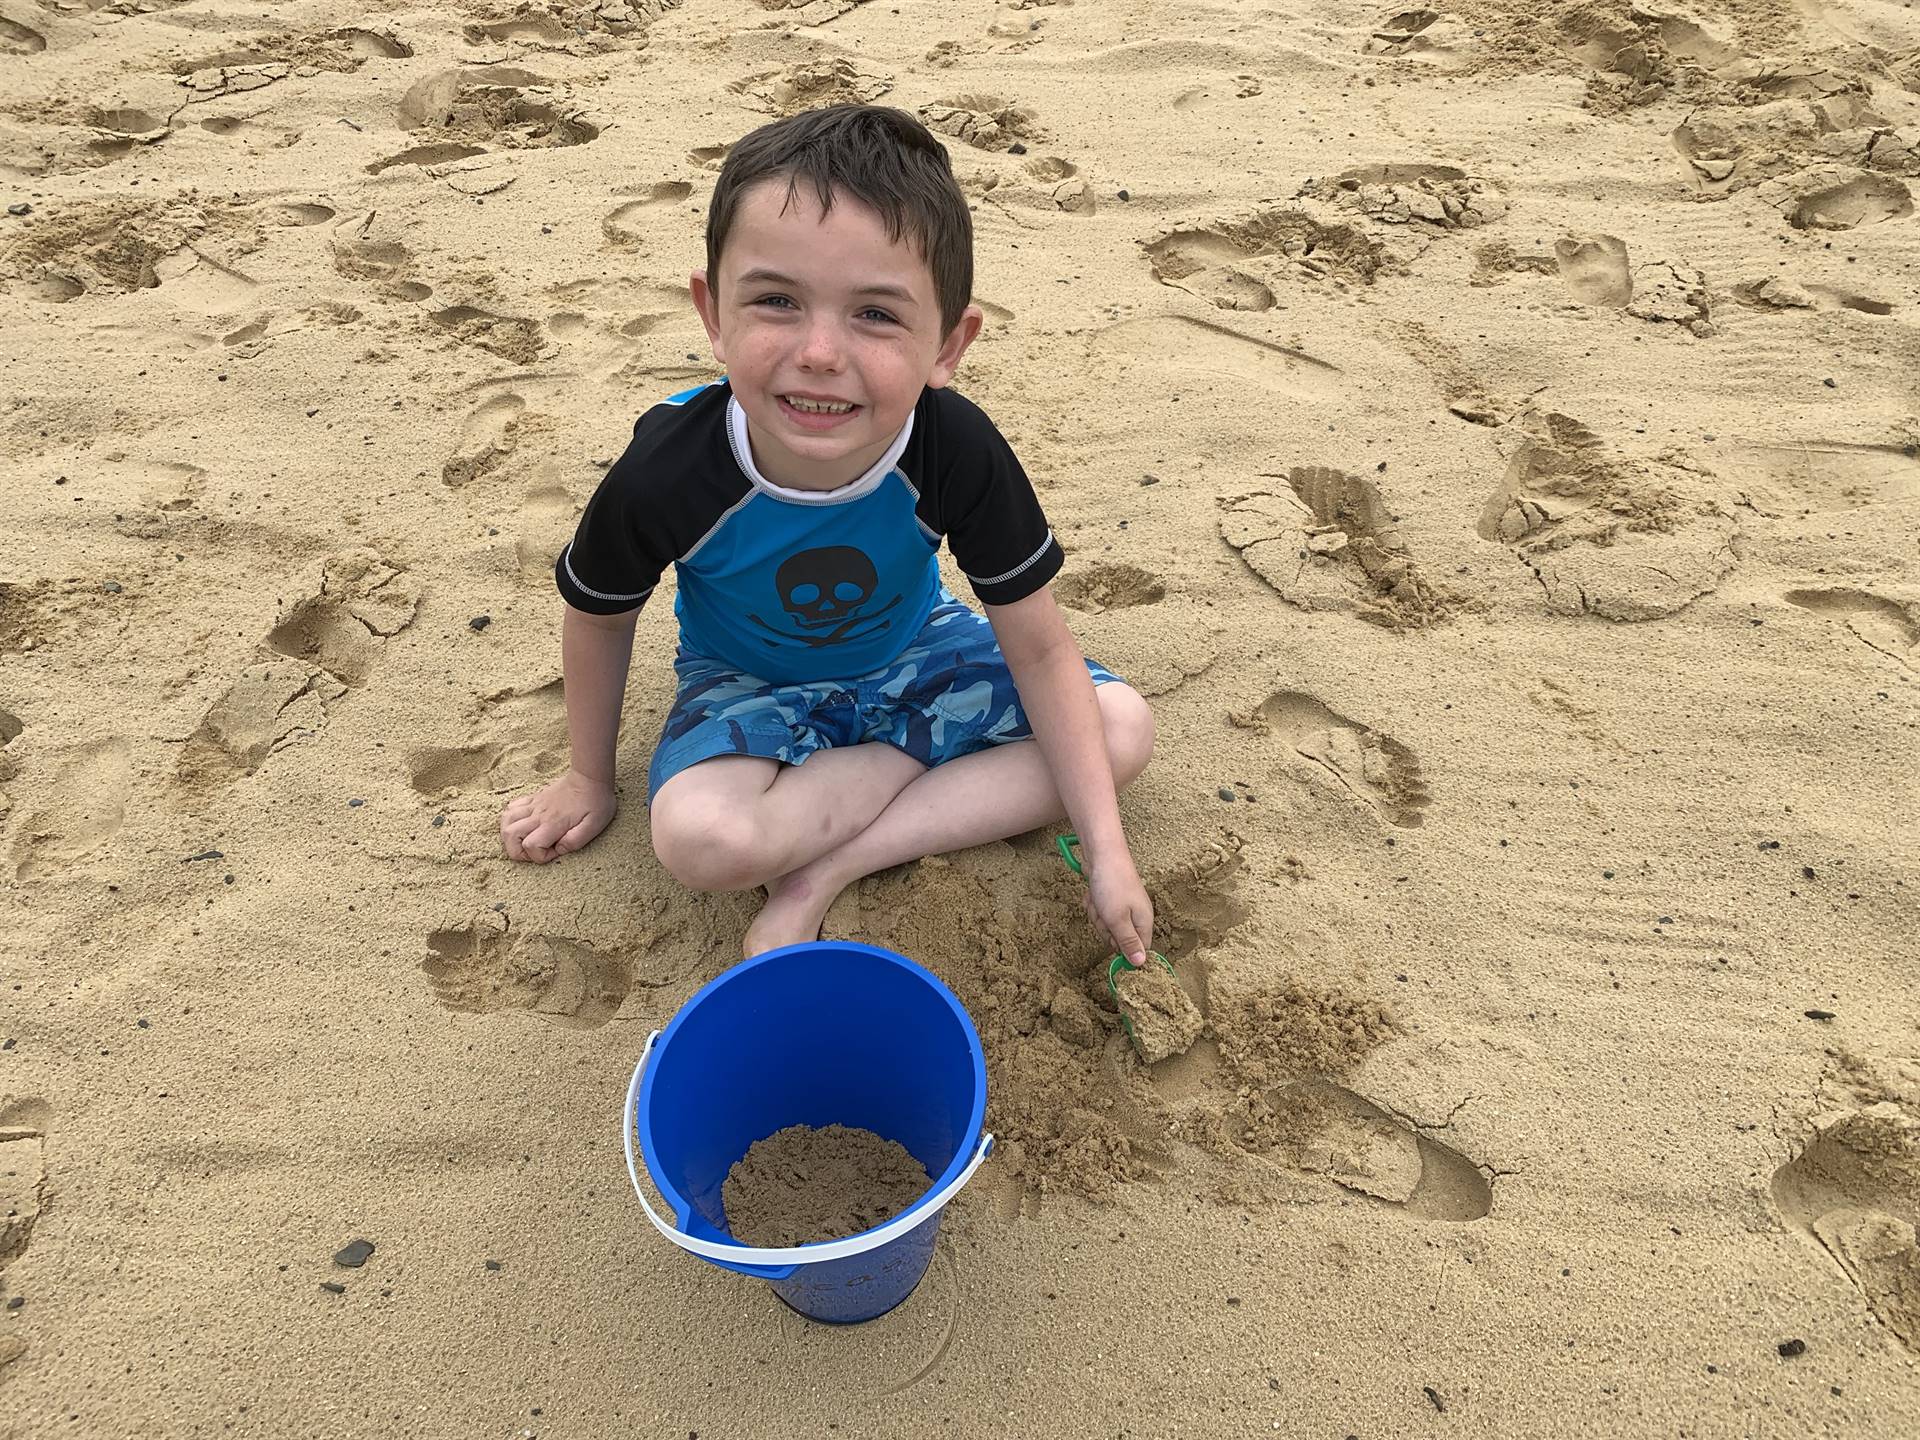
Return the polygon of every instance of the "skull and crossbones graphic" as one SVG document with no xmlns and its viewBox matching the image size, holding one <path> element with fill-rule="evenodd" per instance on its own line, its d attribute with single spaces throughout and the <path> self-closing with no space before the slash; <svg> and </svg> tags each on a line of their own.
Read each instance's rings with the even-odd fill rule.
<svg viewBox="0 0 1920 1440">
<path fill-rule="evenodd" d="M 747 618 L 779 639 L 798 641 L 816 648 L 862 640 L 890 627 L 892 620 L 878 618 L 898 605 L 903 597 L 898 594 L 878 609 L 864 614 L 863 609 L 878 591 L 878 575 L 870 558 L 862 551 L 845 545 L 801 551 L 785 560 L 776 571 L 775 584 L 782 605 L 799 633 L 777 628 L 754 613 Z M 856 629 L 870 621 L 878 621 L 866 629 Z"/>
</svg>

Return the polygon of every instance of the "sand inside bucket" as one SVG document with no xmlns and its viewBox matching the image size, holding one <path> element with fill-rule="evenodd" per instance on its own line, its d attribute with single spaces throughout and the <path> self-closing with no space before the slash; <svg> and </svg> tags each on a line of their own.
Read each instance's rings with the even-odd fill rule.
<svg viewBox="0 0 1920 1440">
<path fill-rule="evenodd" d="M 1134 1041 L 1144 1061 L 1151 1064 L 1186 1051 L 1204 1030 L 1205 1020 L 1172 974 L 1155 961 L 1135 970 L 1124 970 L 1116 977 L 1117 1000 L 1132 1024 Z"/>
<path fill-rule="evenodd" d="M 819 1242 L 860 1233 L 902 1212 L 931 1187 L 929 1174 L 903 1146 L 864 1129 L 833 1125 L 817 1129 L 798 1124 L 755 1142 L 730 1171 L 721 1193 L 729 1227 L 736 1241 L 758 1247 L 781 1247 Z"/>
</svg>

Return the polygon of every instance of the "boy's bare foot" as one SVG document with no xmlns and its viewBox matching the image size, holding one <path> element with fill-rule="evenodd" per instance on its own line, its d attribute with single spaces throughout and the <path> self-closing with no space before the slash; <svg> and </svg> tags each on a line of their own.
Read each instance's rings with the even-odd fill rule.
<svg viewBox="0 0 1920 1440">
<path fill-rule="evenodd" d="M 743 952 L 747 958 L 784 946 L 819 939 L 827 911 L 844 887 L 829 880 L 809 866 L 780 877 L 768 885 L 768 900 L 744 937 Z"/>
</svg>

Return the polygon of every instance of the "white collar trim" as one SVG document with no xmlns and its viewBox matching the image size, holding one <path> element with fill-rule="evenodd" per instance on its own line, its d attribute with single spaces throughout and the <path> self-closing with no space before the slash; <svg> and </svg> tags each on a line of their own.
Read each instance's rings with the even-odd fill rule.
<svg viewBox="0 0 1920 1440">
<path fill-rule="evenodd" d="M 777 500 L 804 505 L 833 505 L 860 499 L 877 488 L 895 466 L 908 444 L 914 425 L 914 413 L 910 411 L 903 427 L 879 459 L 858 478 L 840 487 L 826 491 L 795 489 L 779 485 L 769 480 L 760 472 L 752 454 L 746 416 L 736 397 L 729 395 L 727 407 L 727 430 L 730 447 L 737 464 L 756 489 Z"/>
</svg>

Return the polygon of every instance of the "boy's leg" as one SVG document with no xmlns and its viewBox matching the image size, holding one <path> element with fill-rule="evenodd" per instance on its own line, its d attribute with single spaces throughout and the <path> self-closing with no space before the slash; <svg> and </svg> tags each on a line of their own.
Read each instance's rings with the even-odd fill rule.
<svg viewBox="0 0 1920 1440">
<path fill-rule="evenodd" d="M 743 754 L 714 758 L 693 765 L 665 781 L 651 803 L 652 844 L 663 865 L 690 889 L 735 890 L 768 883 L 826 854 L 866 828 L 927 767 L 886 743 L 868 743 L 813 752 L 800 766 Z"/>
<path fill-rule="evenodd" d="M 1034 740 L 1003 744 L 937 765 L 904 785 L 871 823 L 829 851 L 781 877 L 770 888 L 770 898 L 745 937 L 747 955 L 815 938 L 830 905 L 844 887 L 865 875 L 901 863 L 1020 834 L 1063 817 L 1064 811 L 1042 751 Z M 1146 765 L 1151 750 L 1152 718 L 1145 700 L 1124 684 L 1108 683 L 1096 688 L 1117 789 L 1132 781 Z"/>
</svg>

